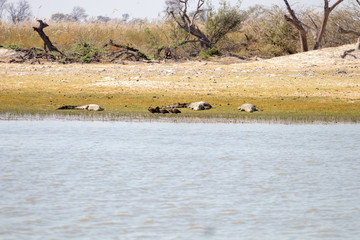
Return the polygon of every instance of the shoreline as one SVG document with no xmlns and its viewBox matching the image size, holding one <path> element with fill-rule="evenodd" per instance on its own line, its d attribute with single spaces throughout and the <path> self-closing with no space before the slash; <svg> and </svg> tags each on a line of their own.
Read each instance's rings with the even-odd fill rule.
<svg viewBox="0 0 360 240">
<path fill-rule="evenodd" d="M 65 65 L 44 63 L 39 65 L 21 64 L 0 64 L 0 114 L 2 119 L 53 119 L 103 121 L 155 121 L 178 122 L 227 122 L 308 123 L 317 123 L 360 122 L 360 53 L 358 59 L 341 59 L 340 54 L 351 46 L 325 49 L 265 60 L 241 63 L 228 59 L 221 62 L 212 61 L 202 62 L 184 62 L 160 64 L 130 64 L 126 65 L 112 64 L 75 64 Z M 204 112 L 196 112 L 185 108 L 180 115 L 157 116 L 149 114 L 148 107 L 165 106 L 175 103 L 188 103 L 202 101 L 214 106 L 211 110 Z M 102 113 L 68 112 L 58 113 L 56 109 L 65 105 L 79 106 L 89 104 L 97 104 L 106 110 Z M 249 114 L 239 114 L 238 107 L 246 103 L 252 104 L 265 111 Z"/>
<path fill-rule="evenodd" d="M 322 125 L 337 124 L 360 124 L 360 120 L 359 117 L 352 118 L 349 116 L 340 116 L 336 117 L 332 116 L 290 116 L 268 115 L 262 115 L 258 116 L 254 115 L 239 115 L 237 118 L 233 116 L 229 117 L 209 116 L 211 117 L 191 116 L 187 115 L 183 116 L 178 115 L 176 116 L 171 115 L 167 116 L 158 116 L 143 114 L 124 115 L 104 114 L 88 114 L 84 113 L 80 114 L 70 114 L 42 113 L 28 114 L 0 113 L 0 121 L 85 121 L 108 122 L 144 122 L 153 123 L 151 122 L 160 123 L 183 123 L 206 124 L 224 123 L 229 124 L 283 124 L 287 125 L 308 124 Z"/>
</svg>

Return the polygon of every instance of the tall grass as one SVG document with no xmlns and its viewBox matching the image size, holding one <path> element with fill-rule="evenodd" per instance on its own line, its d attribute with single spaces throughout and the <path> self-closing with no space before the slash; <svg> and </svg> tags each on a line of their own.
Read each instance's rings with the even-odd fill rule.
<svg viewBox="0 0 360 240">
<path fill-rule="evenodd" d="M 177 57 L 186 57 L 200 53 L 200 46 L 195 44 L 177 46 L 188 35 L 178 27 L 176 23 L 166 20 L 154 22 L 145 21 L 128 23 L 111 21 L 107 22 L 58 22 L 47 20 L 49 26 L 44 31 L 59 50 L 65 52 L 70 52 L 75 44 L 82 42 L 86 42 L 99 49 L 111 39 L 116 43 L 123 45 L 130 44 L 151 56 L 157 56 L 157 50 L 163 47 L 176 48 Z M 288 14 L 283 7 L 275 6 L 268 8 L 256 6 L 246 11 L 247 17 L 238 30 L 229 34 L 217 43 L 216 48 L 223 53 L 231 52 L 241 55 L 248 55 L 277 56 L 291 54 L 299 51 L 298 31 L 284 20 L 284 14 Z M 338 25 L 357 31 L 360 27 L 359 12 L 352 4 L 344 7 L 336 9 L 331 15 L 327 29 L 323 47 L 343 45 L 356 42 L 356 36 L 340 34 L 337 31 Z M 32 27 L 39 26 L 35 18 L 29 21 L 13 24 L 9 22 L 0 22 L 0 46 L 16 45 L 22 48 L 39 47 L 44 46 L 41 39 Z M 323 13 L 312 9 L 305 9 L 296 11 L 306 24 L 312 25 L 309 16 L 317 22 L 321 22 Z M 310 32 L 307 37 L 310 45 L 313 41 Z M 206 32 L 204 24 L 197 22 L 201 29 Z"/>
<path fill-rule="evenodd" d="M 134 23 L 130 24 L 110 22 L 94 22 L 90 23 L 76 22 L 58 22 L 48 21 L 49 27 L 45 28 L 44 31 L 56 47 L 62 51 L 67 52 L 71 51 L 72 47 L 79 42 L 86 42 L 97 48 L 101 49 L 104 44 L 109 42 L 110 39 L 119 44 L 124 45 L 130 44 L 144 51 L 152 52 L 151 46 L 149 42 L 147 31 L 150 31 L 152 34 L 157 36 L 157 41 L 161 44 L 167 44 L 168 39 L 164 32 L 169 27 L 164 23 L 154 23 L 148 22 L 141 24 Z M 22 48 L 42 47 L 43 43 L 41 39 L 32 27 L 37 26 L 38 22 L 34 21 L 22 22 L 17 24 L 5 23 L 4 22 L 0 23 L 0 45 L 7 46 L 12 45 L 16 45 Z"/>
</svg>

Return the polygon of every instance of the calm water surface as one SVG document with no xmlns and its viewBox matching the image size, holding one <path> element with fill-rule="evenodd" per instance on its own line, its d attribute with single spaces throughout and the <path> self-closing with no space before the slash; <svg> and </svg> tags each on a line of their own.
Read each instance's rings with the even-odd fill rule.
<svg viewBox="0 0 360 240">
<path fill-rule="evenodd" d="M 267 124 L 197 124 L 59 121 L 0 121 L 0 239 L 220 239 L 360 239 L 360 125 L 289 125 Z"/>
</svg>

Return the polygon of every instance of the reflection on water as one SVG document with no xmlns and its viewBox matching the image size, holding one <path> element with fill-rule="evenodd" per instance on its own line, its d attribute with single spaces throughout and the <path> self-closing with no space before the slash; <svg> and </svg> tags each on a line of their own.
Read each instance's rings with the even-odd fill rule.
<svg viewBox="0 0 360 240">
<path fill-rule="evenodd" d="M 360 235 L 360 125 L 305 125 L 233 124 L 129 123 L 119 122 L 32 121 L 1 121 L 0 129 L 0 239 L 357 239 Z"/>
</svg>

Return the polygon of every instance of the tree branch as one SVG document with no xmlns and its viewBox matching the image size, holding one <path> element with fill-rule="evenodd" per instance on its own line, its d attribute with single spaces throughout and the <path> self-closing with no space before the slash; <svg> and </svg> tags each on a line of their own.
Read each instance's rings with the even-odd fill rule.
<svg viewBox="0 0 360 240">
<path fill-rule="evenodd" d="M 331 6 L 329 10 L 330 10 L 330 12 L 338 5 L 345 0 L 339 0 Z M 326 2 L 328 2 L 327 0 Z"/>
<path fill-rule="evenodd" d="M 287 0 L 284 0 L 285 3 L 288 11 L 292 18 L 293 18 L 294 22 L 298 23 L 296 24 L 301 24 L 300 20 L 299 20 L 295 14 L 295 13 L 290 6 Z"/>
<path fill-rule="evenodd" d="M 167 11 L 168 13 L 178 25 L 181 28 L 187 32 L 188 34 L 185 39 L 185 42 L 189 40 L 191 35 L 195 36 L 201 44 L 202 46 L 211 47 L 212 43 L 204 33 L 196 26 L 195 21 L 198 14 L 202 11 L 201 8 L 204 4 L 206 0 L 198 0 L 197 4 L 197 8 L 191 20 L 190 18 L 187 11 L 188 11 L 188 0 L 177 0 L 178 5 L 178 9 L 175 13 L 172 9 L 170 12 L 168 7 Z"/>
<path fill-rule="evenodd" d="M 304 24 L 298 19 L 287 0 L 283 0 L 286 5 L 288 11 L 291 16 L 291 18 L 286 15 L 284 15 L 286 21 L 293 25 L 298 31 L 299 32 L 301 47 L 301 51 L 304 52 L 308 51 L 308 46 L 306 32 L 304 28 L 304 26 L 305 26 L 310 29 L 311 29 L 310 27 Z"/>
<path fill-rule="evenodd" d="M 344 34 L 352 34 L 357 36 L 360 37 L 360 32 L 355 32 L 357 31 L 343 29 L 340 25 L 338 28 L 338 32 Z"/>
<path fill-rule="evenodd" d="M 113 46 L 119 48 L 123 48 L 123 49 L 135 52 L 139 58 L 142 58 L 146 60 L 149 60 L 148 56 L 143 53 L 138 49 L 135 48 L 128 45 L 121 45 L 113 43 L 113 40 L 111 39 L 110 38 L 109 43 L 104 44 L 103 47 L 104 48 L 108 46 Z M 122 52 L 121 55 L 123 54 Z M 132 52 L 131 54 L 133 54 Z"/>
<path fill-rule="evenodd" d="M 200 11 L 201 13 L 201 7 L 204 5 L 205 1 L 206 0 L 198 0 L 197 7 L 195 12 L 191 21 L 191 24 L 192 26 L 196 18 L 199 13 Z"/>
</svg>

